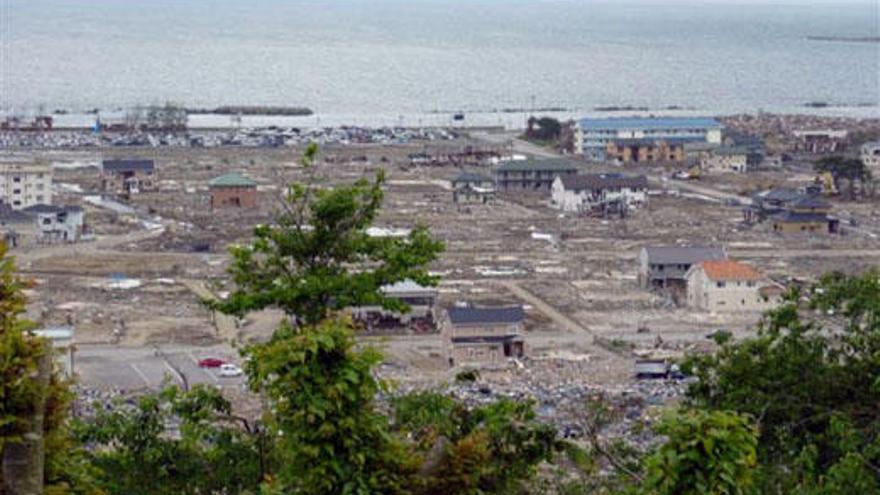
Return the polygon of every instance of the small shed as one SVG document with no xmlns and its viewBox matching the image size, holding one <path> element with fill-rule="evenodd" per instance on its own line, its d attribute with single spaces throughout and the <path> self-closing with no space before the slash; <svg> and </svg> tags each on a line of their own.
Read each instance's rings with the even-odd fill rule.
<svg viewBox="0 0 880 495">
<path fill-rule="evenodd" d="M 217 208 L 238 207 L 236 208 L 255 208 L 257 205 L 257 183 L 250 179 L 238 173 L 230 173 L 215 178 L 208 182 L 211 193 L 211 205 L 212 209 Z"/>
</svg>

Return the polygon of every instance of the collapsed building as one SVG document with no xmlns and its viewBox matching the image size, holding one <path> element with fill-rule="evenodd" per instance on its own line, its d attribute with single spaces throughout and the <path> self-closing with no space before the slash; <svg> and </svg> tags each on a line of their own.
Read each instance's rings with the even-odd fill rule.
<svg viewBox="0 0 880 495">
<path fill-rule="evenodd" d="M 569 175 L 557 177 L 553 183 L 551 190 L 552 205 L 565 212 L 572 213 L 596 215 L 604 217 L 613 214 L 623 217 L 631 209 L 641 207 L 647 203 L 648 182 L 646 176 L 629 177 L 616 173 L 603 173 L 601 174 Z"/>
</svg>

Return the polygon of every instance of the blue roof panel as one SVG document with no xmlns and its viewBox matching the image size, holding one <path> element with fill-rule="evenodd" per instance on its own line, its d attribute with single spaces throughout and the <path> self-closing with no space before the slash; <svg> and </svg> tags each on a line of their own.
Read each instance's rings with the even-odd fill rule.
<svg viewBox="0 0 880 495">
<path fill-rule="evenodd" d="M 630 130 L 678 128 L 683 128 L 687 129 L 696 128 L 722 128 L 722 124 L 713 118 L 697 117 L 661 117 L 653 118 L 631 117 L 621 117 L 619 118 L 585 118 L 580 120 L 579 124 L 582 129 L 599 130 Z"/>
</svg>

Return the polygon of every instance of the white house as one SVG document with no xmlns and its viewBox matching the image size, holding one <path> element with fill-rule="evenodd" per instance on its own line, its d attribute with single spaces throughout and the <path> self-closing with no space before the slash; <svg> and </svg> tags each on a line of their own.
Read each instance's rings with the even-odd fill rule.
<svg viewBox="0 0 880 495">
<path fill-rule="evenodd" d="M 732 260 L 707 260 L 691 267 L 687 274 L 687 297 L 688 305 L 694 308 L 712 312 L 738 312 L 761 311 L 773 308 L 780 302 L 783 290 L 779 287 L 769 282 L 752 266 Z"/>
<path fill-rule="evenodd" d="M 84 217 L 83 210 L 77 206 L 62 206 L 39 204 L 23 209 L 25 213 L 35 218 L 36 224 L 36 242 L 41 243 L 72 242 L 80 241 L 84 228 Z"/>
<path fill-rule="evenodd" d="M 746 172 L 748 169 L 748 152 L 745 148 L 727 147 L 720 147 L 711 151 L 710 155 L 702 157 L 701 164 L 701 169 L 705 171 L 716 172 Z"/>
<path fill-rule="evenodd" d="M 875 175 L 880 175 L 880 141 L 876 142 L 868 142 L 861 146 L 861 158 L 866 167 Z"/>
<path fill-rule="evenodd" d="M 574 213 L 580 213 L 589 212 L 616 202 L 628 210 L 646 204 L 648 184 L 645 176 L 627 177 L 620 174 L 606 173 L 604 174 L 595 174 L 560 176 L 555 179 L 551 187 L 551 197 L 553 206 L 565 212 Z"/>
</svg>

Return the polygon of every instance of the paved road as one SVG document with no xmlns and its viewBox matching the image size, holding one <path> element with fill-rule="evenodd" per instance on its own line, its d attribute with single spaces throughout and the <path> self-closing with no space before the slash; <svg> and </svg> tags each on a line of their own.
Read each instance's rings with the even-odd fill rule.
<svg viewBox="0 0 880 495">
<path fill-rule="evenodd" d="M 182 385 L 181 378 L 185 379 L 190 386 L 199 383 L 223 386 L 241 386 L 244 382 L 244 378 L 223 378 L 219 376 L 216 369 L 206 369 L 198 367 L 198 360 L 213 357 L 236 363 L 240 362 L 237 352 L 226 344 L 208 347 L 168 345 L 137 347 L 122 347 L 110 345 L 78 344 L 75 354 L 75 371 L 79 376 L 80 383 L 88 388 L 130 390 L 155 389 L 167 382 Z"/>
</svg>

